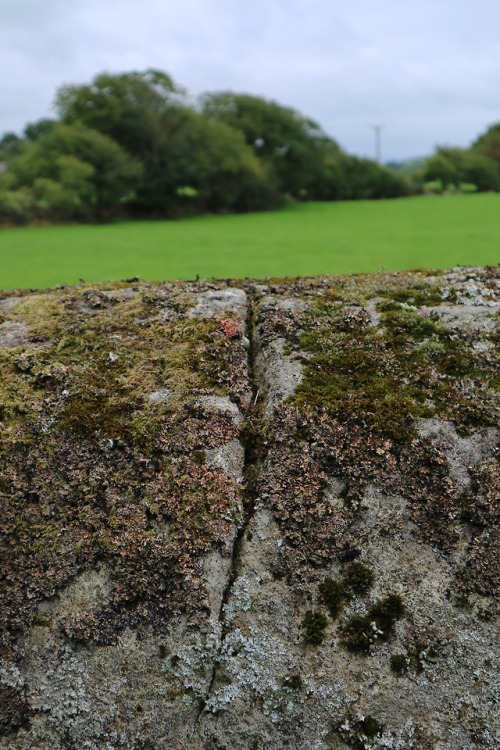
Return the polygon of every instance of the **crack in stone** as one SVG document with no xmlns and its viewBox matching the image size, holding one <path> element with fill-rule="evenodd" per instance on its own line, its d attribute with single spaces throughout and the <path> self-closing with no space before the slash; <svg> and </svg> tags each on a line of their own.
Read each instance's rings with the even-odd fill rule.
<svg viewBox="0 0 500 750">
<path fill-rule="evenodd" d="M 223 591 L 217 622 L 221 625 L 221 636 L 219 649 L 222 649 L 228 630 L 225 611 L 234 585 L 240 571 L 241 553 L 244 537 L 255 513 L 255 508 L 257 497 L 255 486 L 255 476 L 249 480 L 249 471 L 253 466 L 259 473 L 259 465 L 261 461 L 257 455 L 256 448 L 256 437 L 254 431 L 250 428 L 250 433 L 246 441 L 245 447 L 244 464 L 245 490 L 243 506 L 243 520 L 237 531 L 234 541 L 228 578 Z M 261 384 L 257 382 L 255 367 L 255 359 L 257 352 L 258 344 L 253 334 L 255 313 L 255 292 L 247 289 L 247 308 L 246 333 L 249 340 L 248 355 L 248 363 L 249 379 L 252 389 L 252 395 L 248 409 L 243 423 L 251 426 L 261 410 L 261 406 L 258 402 Z M 207 704 L 210 699 L 220 663 L 215 660 L 210 680 L 204 698 L 200 702 L 200 706 L 194 724 L 192 737 L 202 716 Z"/>
</svg>

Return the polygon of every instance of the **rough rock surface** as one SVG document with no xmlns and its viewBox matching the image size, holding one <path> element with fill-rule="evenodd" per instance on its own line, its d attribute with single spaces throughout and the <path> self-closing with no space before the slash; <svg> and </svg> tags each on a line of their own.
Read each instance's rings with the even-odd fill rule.
<svg viewBox="0 0 500 750">
<path fill-rule="evenodd" d="M 500 268 L 457 268 L 447 272 L 425 271 L 289 280 L 148 284 L 135 281 L 0 294 L 0 749 L 261 750 L 363 748 L 489 750 L 500 747 L 499 687 L 500 487 Z"/>
</svg>

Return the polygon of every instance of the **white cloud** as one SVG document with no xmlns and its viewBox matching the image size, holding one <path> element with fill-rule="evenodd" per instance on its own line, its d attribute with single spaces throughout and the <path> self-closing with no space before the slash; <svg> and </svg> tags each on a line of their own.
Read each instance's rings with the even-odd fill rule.
<svg viewBox="0 0 500 750">
<path fill-rule="evenodd" d="M 194 95 L 209 90 L 233 89 L 267 96 L 294 107 L 315 119 L 349 150 L 373 154 L 373 134 L 368 124 L 387 123 L 383 142 L 387 157 L 401 157 L 430 152 L 436 142 L 467 143 L 489 124 L 500 119 L 497 93 L 500 87 L 500 45 L 497 36 L 500 8 L 495 0 L 476 0 L 475 4 L 451 0 L 378 0 L 353 0 L 348 4 L 322 0 L 257 0 L 242 5 L 231 0 L 185 0 L 180 4 L 159 0 L 123 0 L 118 4 L 109 0 L 2 0 L 0 7 L 0 67 L 4 72 L 0 89 L 0 131 L 22 129 L 26 122 L 49 114 L 56 87 L 66 82 L 87 82 L 100 70 L 121 71 L 151 67 L 163 68 Z"/>
</svg>

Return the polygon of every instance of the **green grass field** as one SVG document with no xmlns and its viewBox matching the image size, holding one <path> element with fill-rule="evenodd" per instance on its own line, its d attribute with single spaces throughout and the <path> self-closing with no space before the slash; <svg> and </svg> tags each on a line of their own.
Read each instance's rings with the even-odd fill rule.
<svg viewBox="0 0 500 750">
<path fill-rule="evenodd" d="M 395 200 L 297 204 L 277 212 L 241 215 L 204 217 L 166 222 L 130 222 L 101 226 L 67 226 L 0 230 L 0 288 L 41 288 L 65 283 L 74 284 L 82 277 L 85 281 L 116 280 L 136 276 L 149 280 L 164 280 L 219 277 L 228 278 L 330 274 L 423 267 L 442 268 L 470 264 L 496 264 L 500 262 L 500 194 L 419 197 Z"/>
</svg>

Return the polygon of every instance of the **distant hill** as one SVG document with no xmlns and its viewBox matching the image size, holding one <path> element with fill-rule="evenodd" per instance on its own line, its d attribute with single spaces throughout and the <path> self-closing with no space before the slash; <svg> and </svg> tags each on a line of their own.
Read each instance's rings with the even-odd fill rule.
<svg viewBox="0 0 500 750">
<path fill-rule="evenodd" d="M 425 156 L 423 157 L 418 157 L 405 160 L 401 161 L 392 161 L 386 162 L 385 166 L 389 167 L 395 171 L 400 172 L 407 174 L 413 174 L 419 170 L 424 168 L 426 162 L 429 157 Z"/>
</svg>

